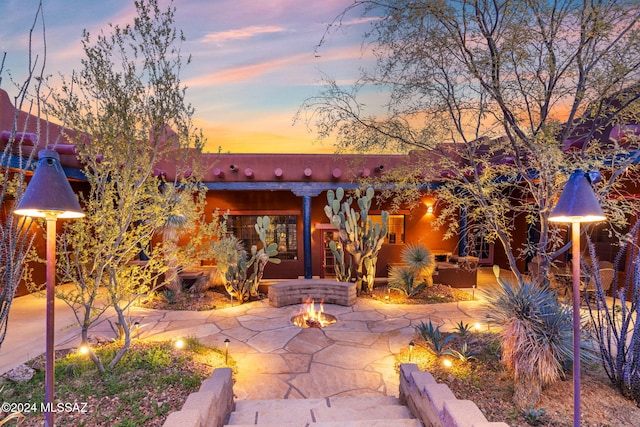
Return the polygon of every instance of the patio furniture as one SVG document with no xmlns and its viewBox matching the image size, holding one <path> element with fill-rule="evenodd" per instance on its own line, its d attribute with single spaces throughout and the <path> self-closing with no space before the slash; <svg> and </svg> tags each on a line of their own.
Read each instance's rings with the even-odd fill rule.
<svg viewBox="0 0 640 427">
<path fill-rule="evenodd" d="M 472 288 L 477 286 L 477 270 L 479 261 L 479 257 L 468 256 L 462 257 L 451 255 L 448 262 L 436 262 L 436 268 L 437 274 L 434 274 L 433 279 L 434 283 L 445 284 L 455 288 Z"/>
</svg>

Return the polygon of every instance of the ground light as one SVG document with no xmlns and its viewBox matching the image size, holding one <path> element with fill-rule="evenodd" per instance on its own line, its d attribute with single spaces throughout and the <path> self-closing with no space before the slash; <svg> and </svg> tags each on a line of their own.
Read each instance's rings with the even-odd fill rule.
<svg viewBox="0 0 640 427">
<path fill-rule="evenodd" d="M 227 338 L 224 340 L 225 346 L 225 365 L 229 366 L 228 365 L 228 361 L 229 345 L 230 341 L 229 338 Z"/>
<path fill-rule="evenodd" d="M 56 238 L 56 225 L 57 219 L 78 218 L 85 216 L 60 164 L 59 154 L 53 150 L 41 150 L 38 154 L 39 162 L 22 198 L 15 209 L 14 214 L 26 216 L 45 218 L 46 222 L 46 350 L 45 373 L 45 426 L 54 427 L 54 361 L 55 357 L 54 348 L 54 313 Z"/>
<path fill-rule="evenodd" d="M 548 221 L 571 223 L 572 232 L 571 236 L 572 246 L 572 278 L 573 300 L 573 353 L 574 417 L 573 427 L 580 427 L 580 223 L 585 222 L 593 222 L 605 220 L 605 216 L 591 186 L 594 176 L 578 168 L 571 175 Z"/>
<path fill-rule="evenodd" d="M 414 348 L 415 345 L 413 341 L 412 340 L 409 344 L 409 360 L 407 361 L 411 362 L 412 358 L 412 355 Z"/>
</svg>

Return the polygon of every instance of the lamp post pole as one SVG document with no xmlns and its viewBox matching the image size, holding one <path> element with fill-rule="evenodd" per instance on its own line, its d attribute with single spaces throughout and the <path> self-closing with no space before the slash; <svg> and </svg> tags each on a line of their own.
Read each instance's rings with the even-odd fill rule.
<svg viewBox="0 0 640 427">
<path fill-rule="evenodd" d="M 46 345 L 45 378 L 45 404 L 46 410 L 45 415 L 46 427 L 54 427 L 54 389 L 55 367 L 54 337 L 55 331 L 55 267 L 56 245 L 56 229 L 57 215 L 53 212 L 46 212 L 46 319 Z"/>
<path fill-rule="evenodd" d="M 575 221 L 571 223 L 572 229 L 572 273 L 573 303 L 573 349 L 574 353 L 573 362 L 574 410 L 574 426 L 580 426 L 580 395 L 580 373 L 581 369 L 580 364 L 580 330 L 581 326 L 580 322 L 581 318 L 580 313 L 580 221 Z"/>
<path fill-rule="evenodd" d="M 80 218 L 85 216 L 60 164 L 60 156 L 55 150 L 40 150 L 38 154 L 39 160 L 38 165 L 22 197 L 13 213 L 19 215 L 44 218 L 46 222 L 46 298 L 45 333 L 45 426 L 54 427 L 54 416 L 55 412 L 54 399 L 55 365 L 55 276 L 56 254 L 56 224 L 58 218 Z"/>
<path fill-rule="evenodd" d="M 592 222 L 601 221 L 606 219 L 593 190 L 591 184 L 599 179 L 599 173 L 586 173 L 580 169 L 576 169 L 570 176 L 548 221 L 571 223 L 572 260 L 573 320 L 573 374 L 574 396 L 574 427 L 580 427 L 580 326 L 580 232 L 581 222 Z"/>
</svg>

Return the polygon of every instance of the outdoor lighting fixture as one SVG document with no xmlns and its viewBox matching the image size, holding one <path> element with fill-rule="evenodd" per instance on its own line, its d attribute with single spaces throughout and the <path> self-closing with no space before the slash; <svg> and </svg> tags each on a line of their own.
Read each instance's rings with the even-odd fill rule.
<svg viewBox="0 0 640 427">
<path fill-rule="evenodd" d="M 474 327 L 476 331 L 480 331 L 481 329 L 481 324 L 478 322 L 476 322 L 474 326 Z"/>
<path fill-rule="evenodd" d="M 434 209 L 433 208 L 433 204 L 429 203 L 427 203 L 427 209 L 426 213 L 429 215 L 433 214 Z"/>
<path fill-rule="evenodd" d="M 409 344 L 409 360 L 407 361 L 411 362 L 412 358 L 412 356 L 413 350 L 415 345 L 413 341 L 412 340 Z"/>
<path fill-rule="evenodd" d="M 39 161 L 35 171 L 22 197 L 13 214 L 45 218 L 46 222 L 46 350 L 45 373 L 45 403 L 46 407 L 45 422 L 46 427 L 54 427 L 54 419 L 54 369 L 54 313 L 56 238 L 56 219 L 80 218 L 85 216 L 60 164 L 59 154 L 53 150 L 42 150 L 38 153 Z"/>
<path fill-rule="evenodd" d="M 85 343 L 78 348 L 78 352 L 80 355 L 84 355 L 88 354 L 89 350 L 89 348 Z"/>
<path fill-rule="evenodd" d="M 184 340 L 180 339 L 177 339 L 175 343 L 175 348 L 180 349 L 184 348 L 184 344 L 185 346 Z"/>
<path fill-rule="evenodd" d="M 548 221 L 571 223 L 572 227 L 572 278 L 573 300 L 573 350 L 574 354 L 573 367 L 574 403 L 574 427 L 580 426 L 580 226 L 581 222 L 593 222 L 605 220 L 606 218 L 590 184 L 598 179 L 599 175 L 587 173 L 580 169 L 576 169 L 571 175 L 554 209 Z"/>
<path fill-rule="evenodd" d="M 452 366 L 452 362 L 448 358 L 444 358 L 446 359 L 443 359 L 443 366 L 446 368 L 450 368 Z"/>
<path fill-rule="evenodd" d="M 225 365 L 228 365 L 228 352 L 230 340 L 227 337 L 224 341 L 225 345 Z"/>
</svg>

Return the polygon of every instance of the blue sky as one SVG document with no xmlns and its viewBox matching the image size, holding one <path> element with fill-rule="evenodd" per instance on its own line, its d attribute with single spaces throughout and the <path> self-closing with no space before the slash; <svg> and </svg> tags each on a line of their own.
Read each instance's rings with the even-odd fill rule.
<svg viewBox="0 0 640 427">
<path fill-rule="evenodd" d="M 344 27 L 329 36 L 328 42 L 316 52 L 316 46 L 324 34 L 326 27 L 353 0 L 175 0 L 177 28 L 182 29 L 187 40 L 182 47 L 183 53 L 192 55 L 192 62 L 182 73 L 182 82 L 188 86 L 187 99 L 196 108 L 195 121 L 204 130 L 209 142 L 208 151 L 214 151 L 221 145 L 223 152 L 288 153 L 308 153 L 333 152 L 331 141 L 315 142 L 315 134 L 309 132 L 302 122 L 293 125 L 294 115 L 304 100 L 320 90 L 318 84 L 323 72 L 341 82 L 348 83 L 357 78 L 362 61 L 370 61 L 361 50 L 362 35 L 369 27 L 369 23 L 354 12 Z M 55 76 L 59 73 L 69 75 L 73 69 L 79 69 L 82 56 L 80 40 L 83 28 L 95 34 L 109 25 L 130 23 L 136 12 L 132 0 L 44 0 L 47 49 L 47 73 Z M 12 95 L 15 91 L 7 77 L 7 70 L 16 78 L 25 78 L 28 34 L 38 2 L 34 0 L 0 0 L 0 53 L 7 53 L 1 87 Z M 158 0 L 163 10 L 170 3 L 166 0 Z M 37 42 L 36 50 L 41 51 L 41 42 Z"/>
</svg>

